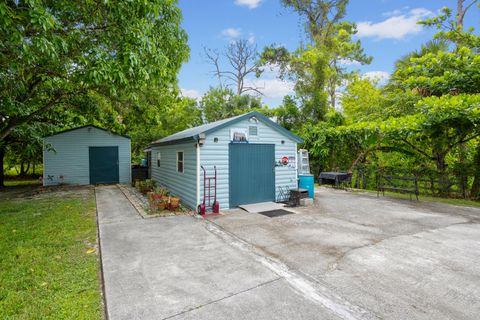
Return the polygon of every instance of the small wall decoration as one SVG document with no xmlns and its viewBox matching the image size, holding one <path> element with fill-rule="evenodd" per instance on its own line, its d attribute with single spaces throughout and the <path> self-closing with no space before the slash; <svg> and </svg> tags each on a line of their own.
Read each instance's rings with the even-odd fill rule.
<svg viewBox="0 0 480 320">
<path fill-rule="evenodd" d="M 295 155 L 289 155 L 291 156 L 285 155 L 281 157 L 280 158 L 275 164 L 276 167 L 286 167 L 290 169 L 296 169 L 296 159 Z"/>
<path fill-rule="evenodd" d="M 231 141 L 235 143 L 247 143 L 248 141 L 248 133 L 246 128 L 231 128 L 230 131 Z"/>
</svg>

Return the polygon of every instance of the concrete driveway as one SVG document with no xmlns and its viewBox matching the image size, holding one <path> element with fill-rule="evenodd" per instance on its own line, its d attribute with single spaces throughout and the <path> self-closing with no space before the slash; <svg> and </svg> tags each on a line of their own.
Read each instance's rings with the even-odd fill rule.
<svg viewBox="0 0 480 320">
<path fill-rule="evenodd" d="M 209 221 L 188 216 L 148 219 L 141 219 L 117 187 L 96 188 L 107 310 L 110 319 L 407 319 L 477 319 L 480 312 L 480 210 L 453 206 L 386 199 L 321 188 L 314 208 L 297 210 L 296 214 L 272 218 L 235 209 Z"/>
<path fill-rule="evenodd" d="M 268 261 L 246 249 L 242 249 L 243 244 L 233 239 L 205 220 L 188 216 L 178 216 L 163 218 L 142 219 L 116 186 L 96 188 L 96 195 L 107 314 L 110 320 L 125 319 L 314 319 L 318 317 L 325 319 L 338 319 L 335 313 L 317 302 L 305 298 L 302 292 L 297 292 L 281 274 L 270 269 Z"/>
<path fill-rule="evenodd" d="M 260 250 L 266 255 L 282 261 L 291 269 L 320 284 L 328 291 L 340 297 L 345 301 L 380 318 L 391 319 L 480 319 L 480 209 L 404 200 L 397 200 L 324 188 L 320 187 L 314 207 L 296 210 L 297 214 L 271 218 L 238 210 L 232 211 L 229 215 L 212 219 L 214 223 Z"/>
</svg>

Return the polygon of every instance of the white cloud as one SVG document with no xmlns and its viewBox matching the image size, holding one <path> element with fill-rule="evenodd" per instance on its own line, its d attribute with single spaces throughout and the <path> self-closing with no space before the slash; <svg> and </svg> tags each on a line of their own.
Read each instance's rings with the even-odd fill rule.
<svg viewBox="0 0 480 320">
<path fill-rule="evenodd" d="M 239 6 L 245 6 L 249 8 L 250 9 L 254 9 L 258 7 L 262 1 L 263 0 L 235 0 L 235 4 Z"/>
<path fill-rule="evenodd" d="M 341 59 L 338 61 L 340 65 L 349 66 L 356 65 L 360 65 L 360 62 L 354 60 L 346 59 Z"/>
<path fill-rule="evenodd" d="M 422 26 L 416 23 L 420 20 L 434 14 L 426 8 L 415 8 L 406 13 L 401 14 L 401 11 L 395 11 L 390 13 L 396 13 L 397 15 L 392 16 L 385 20 L 377 23 L 374 23 L 370 21 L 361 22 L 357 23 L 358 35 L 360 37 L 370 37 L 378 39 L 394 39 L 399 40 L 404 38 L 408 35 L 412 35 L 421 32 Z"/>
<path fill-rule="evenodd" d="M 228 28 L 221 31 L 222 35 L 232 39 L 240 37 L 242 33 L 240 28 Z"/>
<path fill-rule="evenodd" d="M 381 85 L 386 83 L 389 79 L 390 78 L 390 74 L 388 72 L 382 71 L 369 71 L 371 72 L 367 72 L 362 76 L 376 82 Z"/>
<path fill-rule="evenodd" d="M 407 9 L 411 9 L 410 8 L 409 6 L 404 6 L 403 8 L 399 9 L 394 9 L 396 10 L 389 11 L 382 13 L 382 16 L 388 16 L 386 17 L 393 16 L 397 16 L 403 14 L 409 10 Z"/>
<path fill-rule="evenodd" d="M 181 88 L 181 92 L 182 96 L 196 99 L 200 99 L 201 97 L 201 95 L 197 90 L 193 89 L 189 89 Z"/>
<path fill-rule="evenodd" d="M 253 33 L 249 33 L 248 39 L 247 39 L 250 44 L 253 44 L 255 41 L 255 35 Z"/>
<path fill-rule="evenodd" d="M 261 67 L 262 75 L 263 78 L 267 78 L 271 79 L 276 78 L 280 75 L 280 65 L 271 63 L 270 63 Z"/>
<path fill-rule="evenodd" d="M 286 95 L 293 93 L 294 83 L 286 81 L 279 79 L 263 79 L 251 79 L 246 81 L 246 86 L 250 86 L 255 87 L 267 98 L 282 98 Z"/>
<path fill-rule="evenodd" d="M 286 95 L 293 93 L 294 83 L 290 81 L 279 79 L 280 71 L 280 67 L 275 64 L 270 64 L 262 68 L 263 72 L 260 78 L 255 78 L 246 80 L 246 86 L 255 87 L 261 92 L 262 92 L 265 98 L 282 98 Z"/>
</svg>

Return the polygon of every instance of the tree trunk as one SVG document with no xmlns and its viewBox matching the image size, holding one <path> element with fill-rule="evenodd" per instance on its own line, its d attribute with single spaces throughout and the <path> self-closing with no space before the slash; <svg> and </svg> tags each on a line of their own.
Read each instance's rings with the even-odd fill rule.
<svg viewBox="0 0 480 320">
<path fill-rule="evenodd" d="M 440 195 L 444 196 L 447 194 L 448 184 L 448 177 L 446 171 L 445 154 L 441 153 L 435 154 L 437 173 L 438 171 L 439 176 L 438 180 L 439 186 L 439 191 Z"/>
<path fill-rule="evenodd" d="M 32 171 L 34 176 L 36 172 L 35 171 L 36 167 L 35 169 L 36 166 L 34 161 L 32 165 Z"/>
<path fill-rule="evenodd" d="M 4 162 L 5 150 L 5 146 L 4 144 L 0 144 L 0 163 L 1 167 L 0 176 L 0 188 L 4 188 Z"/>
<path fill-rule="evenodd" d="M 464 0 L 457 0 L 457 13 L 456 17 L 457 27 L 461 30 L 463 27 L 463 21 L 465 13 L 463 8 L 463 4 Z"/>
<path fill-rule="evenodd" d="M 466 147 L 464 143 L 463 143 L 459 145 L 459 155 L 458 159 L 460 166 L 460 172 L 458 172 L 457 177 L 459 186 L 461 190 L 462 196 L 463 198 L 467 198 L 468 177 L 466 173 L 465 172 L 466 168 L 465 167 L 465 159 Z"/>
<path fill-rule="evenodd" d="M 480 198 L 480 142 L 478 142 L 477 145 L 476 149 L 476 153 L 474 157 L 474 164 L 473 162 L 474 168 L 474 177 L 472 185 L 470 192 L 470 197 L 474 199 L 476 199 Z"/>
<path fill-rule="evenodd" d="M 20 167 L 20 176 L 24 176 L 25 174 L 24 162 L 22 160 Z"/>
</svg>

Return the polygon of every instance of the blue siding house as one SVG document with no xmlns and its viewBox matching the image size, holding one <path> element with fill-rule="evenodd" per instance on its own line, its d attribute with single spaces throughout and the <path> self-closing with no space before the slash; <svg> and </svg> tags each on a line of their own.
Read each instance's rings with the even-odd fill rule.
<svg viewBox="0 0 480 320">
<path fill-rule="evenodd" d="M 208 177 L 214 175 L 214 167 L 217 171 L 217 200 L 223 210 L 245 204 L 279 200 L 281 188 L 293 188 L 297 186 L 297 144 L 304 141 L 300 138 L 258 112 L 254 111 L 249 113 L 188 129 L 156 141 L 151 144 L 151 176 L 157 183 L 166 187 L 174 194 L 180 197 L 185 205 L 193 209 L 203 202 L 204 193 L 209 191 L 204 189 L 204 168 Z"/>
<path fill-rule="evenodd" d="M 91 125 L 84 126 L 60 132 L 43 138 L 43 185 L 50 185 L 65 184 L 80 185 L 108 183 L 131 183 L 131 145 L 129 137 L 115 134 L 104 129 Z"/>
</svg>

